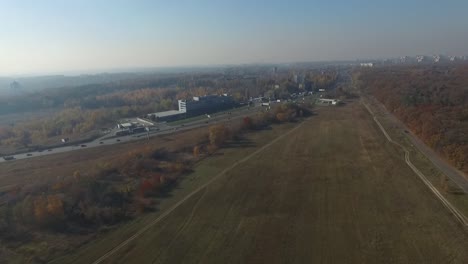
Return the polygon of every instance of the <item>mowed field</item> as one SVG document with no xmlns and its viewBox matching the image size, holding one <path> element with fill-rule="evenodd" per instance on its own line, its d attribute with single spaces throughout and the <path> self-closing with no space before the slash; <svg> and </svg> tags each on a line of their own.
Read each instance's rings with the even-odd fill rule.
<svg viewBox="0 0 468 264">
<path fill-rule="evenodd" d="M 145 233 L 106 259 L 103 263 L 468 263 L 468 234 L 404 163 L 403 153 L 387 141 L 364 108 L 359 103 L 355 102 L 342 107 L 323 107 L 318 110 L 318 115 L 309 118 L 296 130 L 226 173 L 200 192 L 193 196 L 157 224 L 148 229 Z M 77 258 L 74 263 L 86 260 L 89 264 L 89 259 Z"/>
</svg>

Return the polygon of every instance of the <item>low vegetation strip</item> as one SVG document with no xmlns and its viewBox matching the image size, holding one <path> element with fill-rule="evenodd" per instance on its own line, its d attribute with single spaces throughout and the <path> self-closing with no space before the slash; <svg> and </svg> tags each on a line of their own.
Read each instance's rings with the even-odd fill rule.
<svg viewBox="0 0 468 264">
<path fill-rule="evenodd" d="M 389 135 L 385 129 L 381 124 L 373 112 L 367 104 L 361 101 L 373 118 L 373 119 L 379 127 L 389 142 L 393 143 L 399 147 L 404 150 L 405 156 L 405 162 L 423 182 L 434 194 L 450 212 L 454 215 L 456 219 L 466 227 L 468 226 L 468 219 L 455 207 L 438 191 L 421 171 L 414 166 L 410 160 L 410 152 L 402 145 L 392 139 Z"/>
<path fill-rule="evenodd" d="M 93 264 L 97 264 L 101 263 L 108 258 L 124 247 L 132 241 L 142 235 L 146 231 L 150 228 L 158 223 L 177 208 L 184 203 L 189 199 L 225 174 L 229 171 L 252 158 L 254 156 L 268 148 L 280 140 L 289 135 L 301 127 L 304 124 L 302 123 L 297 126 L 286 133 L 278 137 L 266 145 L 262 147 L 256 151 L 242 159 L 232 164 L 232 165 L 221 172 L 203 185 L 196 189 L 181 200 L 162 214 L 152 222 L 144 227 L 139 231 L 105 254 L 95 261 L 94 260 Z"/>
</svg>

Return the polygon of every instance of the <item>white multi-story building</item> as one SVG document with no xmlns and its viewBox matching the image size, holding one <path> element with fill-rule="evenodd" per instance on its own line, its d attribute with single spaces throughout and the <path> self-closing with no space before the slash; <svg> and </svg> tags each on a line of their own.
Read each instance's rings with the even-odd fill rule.
<svg viewBox="0 0 468 264">
<path fill-rule="evenodd" d="M 416 57 L 416 61 L 419 63 L 423 62 L 425 60 L 425 56 L 421 55 L 417 56 Z"/>
</svg>

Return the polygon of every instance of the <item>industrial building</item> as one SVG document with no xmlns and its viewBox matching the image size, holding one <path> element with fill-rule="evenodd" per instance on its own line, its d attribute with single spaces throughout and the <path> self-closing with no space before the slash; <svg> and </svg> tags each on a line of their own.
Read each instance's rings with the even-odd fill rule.
<svg viewBox="0 0 468 264">
<path fill-rule="evenodd" d="M 209 95 L 205 96 L 195 97 L 191 100 L 178 100 L 179 110 L 180 112 L 184 112 L 188 116 L 192 116 L 196 115 L 207 114 L 215 112 L 234 107 L 235 104 L 231 96 L 225 94 L 220 96 L 216 95 Z"/>
<path fill-rule="evenodd" d="M 121 123 L 117 124 L 117 128 L 120 129 L 113 134 L 116 136 L 121 136 L 130 134 L 141 133 L 147 131 L 148 131 L 148 129 L 137 122 L 131 122 L 127 123 Z"/>
<path fill-rule="evenodd" d="M 182 112 L 178 110 L 171 110 L 167 111 L 159 112 L 149 114 L 148 113 L 147 118 L 153 121 L 159 122 L 164 121 L 172 121 L 180 119 L 185 117 L 185 112 Z"/>
<path fill-rule="evenodd" d="M 171 121 L 197 115 L 208 114 L 219 111 L 235 107 L 235 103 L 231 96 L 226 94 L 222 95 L 210 95 L 194 97 L 190 100 L 178 100 L 178 110 L 171 110 L 167 111 L 148 114 L 147 118 L 151 120 L 160 122 L 163 121 Z"/>
</svg>

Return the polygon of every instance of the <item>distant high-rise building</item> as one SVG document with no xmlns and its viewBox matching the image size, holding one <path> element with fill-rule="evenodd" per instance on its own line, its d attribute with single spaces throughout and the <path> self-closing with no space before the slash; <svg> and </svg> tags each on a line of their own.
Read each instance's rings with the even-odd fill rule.
<svg viewBox="0 0 468 264">
<path fill-rule="evenodd" d="M 20 94 L 22 90 L 22 89 L 21 85 L 16 81 L 12 81 L 14 82 L 10 83 L 10 89 L 12 94 Z"/>
<path fill-rule="evenodd" d="M 420 63 L 424 61 L 425 60 L 425 56 L 423 55 L 419 55 L 415 57 L 417 58 L 416 59 L 418 63 Z"/>
<path fill-rule="evenodd" d="M 363 67 L 373 67 L 374 65 L 375 64 L 368 62 L 370 63 L 360 63 L 360 66 Z"/>
<path fill-rule="evenodd" d="M 17 90 L 21 88 L 20 84 L 16 81 L 12 81 L 14 82 L 10 83 L 10 89 L 15 90 Z"/>
<path fill-rule="evenodd" d="M 299 74 L 297 78 L 297 82 L 301 84 L 304 83 L 305 79 L 305 75 L 303 74 Z"/>
</svg>

